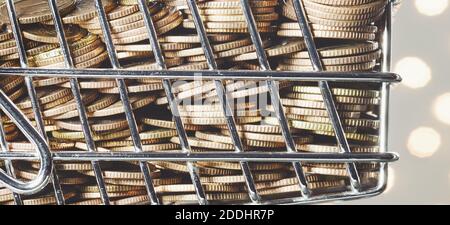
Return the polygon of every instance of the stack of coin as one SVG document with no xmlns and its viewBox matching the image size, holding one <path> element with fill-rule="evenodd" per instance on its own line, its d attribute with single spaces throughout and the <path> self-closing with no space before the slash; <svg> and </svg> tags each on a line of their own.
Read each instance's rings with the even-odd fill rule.
<svg viewBox="0 0 450 225">
<path fill-rule="evenodd" d="M 153 56 L 151 47 L 148 41 L 148 35 L 144 20 L 136 1 L 120 1 L 118 6 L 113 8 L 107 14 L 112 35 L 112 40 L 115 45 L 118 52 L 118 58 L 125 67 L 133 67 L 138 63 L 146 65 L 151 65 L 149 58 Z M 166 6 L 162 3 L 156 2 L 151 2 L 148 6 L 151 15 L 158 35 L 162 37 L 168 32 L 176 28 L 182 23 L 183 17 L 181 12 L 172 7 Z M 102 35 L 102 29 L 98 17 L 94 17 L 86 20 L 73 22 L 95 34 Z M 182 59 L 170 56 L 170 50 L 166 54 L 168 67 L 179 65 L 183 63 Z M 171 49 L 176 50 L 180 48 L 183 49 L 190 46 L 169 46 L 164 50 Z M 86 3 L 85 7 L 95 11 L 95 3 Z M 93 2 L 84 0 L 80 2 Z"/>
<path fill-rule="evenodd" d="M 348 1 L 344 0 L 303 0 L 325 70 L 343 72 L 376 71 L 381 54 L 379 46 L 377 21 L 383 14 L 387 0 Z M 173 91 L 179 102 L 179 112 L 188 136 L 192 152 L 236 151 L 213 81 L 195 80 L 178 80 L 173 82 Z M 230 100 L 239 135 L 245 151 L 260 151 L 275 152 L 286 151 L 286 143 L 270 102 L 269 91 L 266 82 L 236 80 L 223 82 Z M 242 70 L 259 70 L 255 48 L 248 34 L 247 25 L 239 0 L 206 0 L 197 2 L 219 69 Z M 297 23 L 291 0 L 251 0 L 250 3 L 271 65 L 279 71 L 312 71 L 310 58 Z M 307 152 L 340 152 L 317 82 L 279 82 L 282 100 L 297 150 Z M 153 19 L 168 70 L 204 70 L 209 68 L 201 43 L 185 0 L 148 1 L 148 7 Z M 79 79 L 80 88 L 97 151 L 104 152 L 135 152 L 116 81 L 112 79 Z M 87 145 L 68 78 L 33 78 L 51 151 L 88 151 Z M 133 111 L 135 115 L 143 151 L 181 151 L 180 143 L 161 80 L 149 79 L 126 80 Z M 379 152 L 378 142 L 380 93 L 377 85 L 363 84 L 330 83 L 340 117 L 352 152 Z M 73 59 L 77 68 L 109 68 L 108 56 L 94 0 L 59 0 L 58 4 Z M 122 67 L 131 70 L 158 70 L 148 38 L 147 30 L 136 0 L 102 0 Z M 16 3 L 20 23 L 23 24 L 24 41 L 30 66 L 45 68 L 64 68 L 65 64 L 47 2 L 35 4 L 35 0 L 23 0 Z M 195 162 L 200 178 L 208 198 L 212 203 L 249 202 L 244 178 L 239 163 L 223 162 Z M 112 204 L 145 204 L 149 202 L 142 173 L 137 162 L 101 162 L 102 173 Z M 169 204 L 196 203 L 197 197 L 185 162 L 148 162 L 157 193 L 162 203 Z M 56 162 L 55 167 L 69 204 L 102 204 L 94 173 L 90 162 Z M 301 196 L 298 181 L 291 163 L 249 163 L 259 193 L 266 199 Z M 309 163 L 303 165 L 313 194 L 332 193 L 351 189 L 345 164 Z M 21 76 L 1 76 L 0 87 L 35 125 L 33 108 Z M 0 24 L 7 24 L 0 31 L 0 67 L 19 67 L 16 44 L 11 31 L 5 5 L 0 5 Z M 6 116 L 2 116 L 10 151 L 34 150 L 32 146 Z M 357 164 L 364 187 L 373 187 L 378 178 L 379 164 Z M 33 179 L 40 166 L 37 162 L 14 162 L 17 177 L 26 180 Z M 50 185 L 38 195 L 24 197 L 26 204 L 56 204 Z M 0 188 L 0 204 L 13 204 L 13 197 L 10 191 Z M 278 12 L 284 17 L 281 21 Z"/>
<path fill-rule="evenodd" d="M 388 1 L 384 0 L 354 1 L 337 1 L 315 0 L 304 0 L 305 9 L 308 19 L 311 23 L 312 31 L 316 38 L 333 38 L 340 39 L 363 40 L 374 40 L 376 37 L 377 27 L 372 24 L 379 20 L 384 14 L 385 7 Z M 302 37 L 303 35 L 300 31 L 292 0 L 287 0 L 282 6 L 282 15 L 293 22 L 289 22 L 281 23 L 277 35 L 283 37 Z"/>
<path fill-rule="evenodd" d="M 200 14 L 206 28 L 206 32 L 211 33 L 247 33 L 248 31 L 246 20 L 243 13 L 240 2 L 239 0 L 224 1 L 222 0 L 215 0 L 211 1 L 205 1 L 197 3 Z M 273 22 L 278 19 L 278 13 L 275 11 L 278 4 L 278 0 L 270 0 L 258 1 L 250 0 L 249 2 L 252 8 L 257 27 L 261 33 L 267 33 L 274 32 L 276 29 Z M 185 6 L 183 10 L 187 17 L 183 22 L 183 27 L 190 29 L 195 29 L 194 22 L 190 10 Z M 173 1 L 171 2 L 180 2 L 179 5 L 183 6 L 183 0 Z M 186 4 L 184 0 L 184 6 Z"/>
</svg>

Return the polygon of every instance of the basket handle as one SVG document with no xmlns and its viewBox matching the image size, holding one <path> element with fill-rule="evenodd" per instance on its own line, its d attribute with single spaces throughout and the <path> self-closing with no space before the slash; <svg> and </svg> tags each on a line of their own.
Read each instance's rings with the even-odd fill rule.
<svg viewBox="0 0 450 225">
<path fill-rule="evenodd" d="M 35 179 L 30 181 L 24 182 L 10 176 L 0 169 L 0 182 L 13 191 L 20 194 L 31 194 L 39 191 L 48 184 L 52 168 L 52 158 L 51 153 L 46 141 L 32 125 L 30 121 L 17 107 L 1 89 L 0 92 L 0 107 L 3 111 L 23 133 L 28 140 L 32 143 L 37 150 L 38 156 L 41 162 L 39 171 Z"/>
</svg>

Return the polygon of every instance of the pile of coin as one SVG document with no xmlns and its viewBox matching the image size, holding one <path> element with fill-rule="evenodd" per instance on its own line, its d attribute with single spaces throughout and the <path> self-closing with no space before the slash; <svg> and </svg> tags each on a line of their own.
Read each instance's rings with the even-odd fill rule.
<svg viewBox="0 0 450 225">
<path fill-rule="evenodd" d="M 378 71 L 381 53 L 378 41 L 379 29 L 376 22 L 383 17 L 387 0 L 303 0 L 325 71 L 343 72 Z M 173 82 L 173 90 L 179 102 L 179 112 L 188 136 L 188 142 L 193 152 L 235 151 L 236 147 L 230 134 L 213 81 L 197 80 L 178 80 Z M 224 81 L 244 151 L 286 152 L 286 143 L 270 102 L 269 91 L 265 81 Z M 219 68 L 234 70 L 260 70 L 257 53 L 247 30 L 247 25 L 239 0 L 204 0 L 197 3 L 203 21 Z M 296 19 L 292 1 L 265 0 L 261 1 L 249 0 L 271 67 L 281 71 L 313 71 L 312 65 Z M 313 82 L 279 82 L 282 101 L 297 150 L 305 152 L 339 152 L 332 124 L 328 116 L 318 84 Z M 149 1 L 148 8 L 152 16 L 168 70 L 204 70 L 209 68 L 192 15 L 185 0 Z M 78 79 L 97 152 L 131 152 L 135 150 L 116 82 L 112 79 Z M 181 151 L 180 142 L 161 80 L 152 79 L 125 80 L 144 151 Z M 43 117 L 51 151 L 88 151 L 70 82 L 66 77 L 33 78 Z M 330 83 L 352 152 L 379 152 L 378 142 L 380 93 L 377 85 L 358 83 Z M 110 62 L 94 0 L 58 0 L 58 6 L 73 59 L 76 68 L 111 68 Z M 143 19 L 136 0 L 102 0 L 112 33 L 112 38 L 121 67 L 132 70 L 158 70 Z M 64 59 L 47 2 L 37 3 L 32 0 L 23 0 L 15 3 L 23 34 L 29 66 L 43 68 L 65 68 Z M 249 196 L 239 163 L 223 162 L 195 162 L 201 181 L 209 201 L 219 203 L 249 202 Z M 145 204 L 149 202 L 143 175 L 137 162 L 101 162 L 102 175 L 112 204 Z M 163 204 L 197 203 L 197 197 L 185 162 L 148 162 L 157 194 Z M 67 204 L 102 204 L 91 162 L 56 162 L 55 166 Z M 259 193 L 265 200 L 301 196 L 297 178 L 291 163 L 249 163 Z M 303 165 L 312 194 L 334 193 L 351 189 L 346 164 L 310 163 Z M 35 126 L 35 115 L 23 78 L 19 76 L 1 76 L 0 87 Z M 5 24 L 0 31 L 0 67 L 19 67 L 19 56 L 5 5 L 0 5 L 0 24 Z M 7 116 L 1 116 L 10 151 L 34 150 L 32 146 Z M 379 164 L 357 164 L 364 188 L 371 188 L 377 184 Z M 36 162 L 14 162 L 17 177 L 26 180 L 34 178 L 40 164 Z M 23 196 L 24 204 L 56 204 L 50 185 L 37 195 Z M 14 204 L 12 192 L 2 187 L 0 191 L 0 204 Z"/>
</svg>

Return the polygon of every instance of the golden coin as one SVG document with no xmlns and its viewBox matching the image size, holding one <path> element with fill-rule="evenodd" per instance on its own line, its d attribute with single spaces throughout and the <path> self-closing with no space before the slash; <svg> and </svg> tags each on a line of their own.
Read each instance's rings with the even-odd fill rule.
<svg viewBox="0 0 450 225">
<path fill-rule="evenodd" d="M 374 51 L 378 49 L 378 43 L 376 42 L 363 42 L 361 43 L 357 43 L 329 46 L 330 47 L 319 48 L 318 51 L 321 57 L 325 58 L 338 57 L 352 55 L 356 55 L 363 54 L 369 52 Z M 309 59 L 309 53 L 306 51 L 302 51 L 294 53 L 288 55 L 289 58 L 304 59 Z"/>
<path fill-rule="evenodd" d="M 44 90 L 45 89 L 40 89 L 37 91 L 37 95 L 39 99 L 39 103 L 41 104 L 45 104 L 50 103 L 57 100 L 71 95 L 71 91 L 68 89 L 64 89 L 51 88 Z M 32 107 L 31 100 L 27 97 L 20 101 L 15 104 L 21 109 L 31 108 Z"/>
<path fill-rule="evenodd" d="M 345 180 L 337 180 L 333 181 L 331 180 L 331 181 L 308 182 L 308 188 L 312 190 L 318 189 L 335 188 L 337 187 L 342 188 L 346 188 L 346 185 Z M 270 195 L 281 194 L 296 192 L 300 194 L 300 186 L 298 185 L 288 185 L 290 186 L 285 186 L 265 189 L 260 191 L 259 193 L 264 196 Z"/>
<path fill-rule="evenodd" d="M 200 43 L 200 39 L 198 35 L 194 34 L 190 35 L 170 35 L 159 37 L 159 41 L 163 43 Z M 233 41 L 239 39 L 240 36 L 235 34 L 219 34 L 221 35 L 215 34 L 208 34 L 208 39 L 212 42 L 222 42 Z"/>
<path fill-rule="evenodd" d="M 97 15 L 97 10 L 95 6 L 95 1 L 89 0 L 77 0 L 76 3 L 75 9 L 71 12 L 63 17 L 62 19 L 64 23 L 80 23 L 78 22 L 89 20 L 93 18 Z M 113 0 L 102 0 L 103 6 L 106 13 L 110 11 L 115 8 L 115 1 Z"/>
<path fill-rule="evenodd" d="M 135 13 L 139 11 L 139 9 L 138 5 L 134 5 L 126 6 L 119 5 L 116 7 L 108 13 L 107 12 L 107 17 L 109 21 L 115 20 L 129 15 Z M 78 24 L 81 26 L 83 26 L 87 24 L 96 24 L 98 23 L 98 19 L 99 18 L 95 17 L 91 19 L 86 21 L 80 21 Z"/>
<path fill-rule="evenodd" d="M 245 33 L 249 33 L 248 28 L 206 28 L 205 31 L 209 33 L 238 33 L 240 34 Z M 263 27 L 258 27 L 258 31 L 262 33 L 267 33 L 274 32 L 278 29 L 277 28 L 276 26 L 261 26 Z M 194 29 L 193 27 L 190 29 Z"/>
<path fill-rule="evenodd" d="M 14 36 L 12 32 L 12 31 L 7 30 L 5 31 L 2 30 L 0 33 L 0 42 L 3 42 L 9 40 L 13 41 L 14 40 L 10 40 L 13 39 L 14 37 Z M 1 7 L 0 10 L 2 10 Z M 8 19 L 9 21 L 9 18 Z"/>
<path fill-rule="evenodd" d="M 371 60 L 373 61 L 367 62 L 354 64 L 336 65 L 324 65 L 324 70 L 327 71 L 350 72 L 361 71 L 369 71 L 373 69 L 376 65 L 376 60 Z M 311 66 L 301 66 L 289 64 L 282 64 L 280 63 L 277 68 L 277 70 L 286 71 L 302 71 L 307 72 L 314 71 L 314 68 Z"/>
<path fill-rule="evenodd" d="M 104 171 L 106 170 L 102 171 L 103 175 L 105 178 L 114 179 L 133 179 L 137 180 L 144 179 L 144 175 L 140 172 L 136 172 L 112 171 Z M 160 175 L 160 173 L 158 172 L 152 172 L 151 175 L 152 178 L 158 178 Z M 83 171 L 83 173 L 87 175 L 94 176 L 94 172 L 90 170 L 88 171 Z"/>
<path fill-rule="evenodd" d="M 138 196 L 128 197 L 116 200 L 110 201 L 111 205 L 134 205 L 141 204 L 145 203 L 145 204 L 149 203 L 148 195 L 140 195 Z M 122 0 L 120 1 L 125 1 L 123 0 Z"/>
<path fill-rule="evenodd" d="M 37 23 L 50 20 L 52 19 L 52 14 L 48 2 L 44 1 L 26 0 L 22 0 L 18 1 L 15 1 L 15 6 L 16 12 L 18 19 L 21 24 L 28 24 Z M 75 0 L 59 0 L 57 6 L 58 9 L 61 15 L 65 15 L 71 11 L 75 8 Z M 9 24 L 10 22 L 7 10 L 6 4 L 2 4 L 4 5 L 0 5 L 0 22 L 2 23 Z"/>
<path fill-rule="evenodd" d="M 143 20 L 143 16 L 141 12 L 136 12 L 117 19 L 110 20 L 110 26 L 112 34 L 118 33 L 137 28 L 142 27 L 145 25 Z M 163 8 L 157 4 L 153 4 L 153 6 L 149 7 L 149 11 L 152 16 L 153 21 L 158 21 L 159 20 L 168 13 L 169 13 L 169 9 L 165 7 Z M 80 26 L 91 31 L 94 30 L 101 30 L 102 28 L 98 21 L 91 23 L 86 23 L 80 24 Z M 160 23 L 155 23 L 155 26 L 159 26 Z"/>
<path fill-rule="evenodd" d="M 115 103 L 116 103 L 119 98 L 119 96 L 115 95 L 103 95 L 105 96 L 101 96 L 92 102 L 86 104 L 86 110 L 88 113 L 103 109 Z M 52 117 L 52 119 L 58 120 L 74 118 L 79 116 L 78 114 L 78 110 L 74 109 L 67 112 Z"/>
<path fill-rule="evenodd" d="M 78 82 L 80 86 L 81 89 L 98 89 L 111 88 L 116 86 L 117 85 L 117 81 L 113 80 L 109 80 L 99 79 L 98 80 L 80 81 Z M 71 88 L 70 82 L 66 82 L 64 83 L 58 84 L 58 86 L 66 88 Z"/>
<path fill-rule="evenodd" d="M 135 191 L 140 191 L 144 189 L 142 187 L 132 186 L 119 186 L 111 185 L 107 185 L 106 184 L 105 189 L 108 193 L 120 192 Z M 99 192 L 98 186 L 85 186 L 78 188 L 83 192 Z"/>
<path fill-rule="evenodd" d="M 196 147 L 209 149 L 226 150 L 233 150 L 235 149 L 233 144 L 221 143 L 209 141 L 202 140 L 197 138 L 189 138 L 188 136 L 188 141 L 189 145 Z M 169 140 L 172 142 L 178 144 L 180 144 L 180 141 L 178 137 L 174 137 Z"/>
<path fill-rule="evenodd" d="M 281 134 L 281 129 L 279 126 L 269 125 L 260 125 L 248 124 L 245 124 L 241 125 L 236 125 L 237 130 L 243 132 L 250 132 L 268 134 Z M 225 125 L 218 125 L 220 126 L 216 126 L 216 127 L 224 130 L 229 128 Z"/>
<path fill-rule="evenodd" d="M 148 35 L 146 29 L 141 29 L 143 30 L 135 31 L 131 30 L 130 33 L 135 32 L 140 32 L 138 33 L 134 33 L 133 36 L 130 36 L 118 38 L 113 38 L 114 45 L 115 44 L 126 44 L 133 43 L 141 41 L 148 39 Z M 181 16 L 175 20 L 168 24 L 164 26 L 160 27 L 157 28 L 157 33 L 160 35 L 169 32 L 169 31 L 174 29 L 179 26 L 182 22 L 183 20 Z M 126 34 L 122 33 L 122 37 Z"/>
<path fill-rule="evenodd" d="M 222 111 L 222 105 L 218 103 L 212 103 L 206 104 L 196 104 L 180 105 L 179 109 L 180 111 L 199 112 L 217 112 Z M 235 110 L 256 109 L 257 106 L 256 103 L 250 102 L 238 102 L 234 104 L 232 104 L 233 109 Z"/>
<path fill-rule="evenodd" d="M 200 15 L 243 15 L 244 13 L 240 7 L 235 7 L 237 8 L 229 8 L 223 9 L 217 8 L 219 9 L 214 8 L 200 9 L 198 10 Z M 271 13 L 275 12 L 276 7 L 260 7 L 256 8 L 252 8 L 253 15 L 254 14 L 260 14 Z M 183 9 L 183 12 L 188 15 L 192 14 L 191 13 L 190 10 L 186 9 Z"/>
<path fill-rule="evenodd" d="M 122 101 L 119 101 L 115 103 L 104 108 L 94 111 L 88 113 L 88 116 L 95 117 L 102 117 L 120 114 L 125 113 Z M 146 95 L 145 97 L 143 96 L 138 95 L 134 95 L 129 97 L 130 102 L 133 110 L 135 110 L 141 108 L 150 104 L 156 100 L 155 96 L 150 96 Z"/>
<path fill-rule="evenodd" d="M 105 178 L 105 182 L 109 184 L 121 185 L 134 186 L 144 186 L 146 185 L 144 180 L 142 179 L 119 179 Z M 182 182 L 182 178 L 183 177 L 179 176 L 178 177 L 168 178 L 160 178 L 152 179 L 153 183 L 155 186 L 162 185 L 168 185 L 180 183 Z"/>
<path fill-rule="evenodd" d="M 334 65 L 338 65 L 353 64 L 371 62 L 374 60 L 378 60 L 380 58 L 381 54 L 381 50 L 371 52 L 367 54 L 342 57 L 334 58 L 325 58 L 321 59 L 322 63 L 329 66 Z M 287 64 L 303 66 L 311 66 L 312 64 L 310 59 L 292 59 L 288 58 L 281 61 L 286 64 Z"/>
<path fill-rule="evenodd" d="M 347 126 L 356 127 L 362 127 L 367 128 L 378 129 L 381 123 L 377 120 L 365 119 L 342 119 L 342 123 Z M 303 116 L 302 118 L 298 118 L 304 121 L 308 122 L 321 123 L 326 123 L 331 124 L 331 120 L 329 118 L 325 117 L 319 117 Z"/>
<path fill-rule="evenodd" d="M 361 5 L 371 3 L 376 1 L 378 0 L 354 0 L 350 1 L 334 0 L 306 0 L 313 2 L 325 5 L 340 6 L 350 6 Z"/>
<path fill-rule="evenodd" d="M 371 105 L 379 105 L 381 100 L 378 98 L 355 97 L 351 96 L 334 96 L 334 99 L 336 103 L 350 104 Z M 286 95 L 286 97 L 294 99 L 300 99 L 314 101 L 323 101 L 323 96 L 320 94 L 297 93 L 296 93 L 290 93 Z"/>
<path fill-rule="evenodd" d="M 58 77 L 53 77 L 49 78 L 43 78 L 39 79 L 39 78 L 33 80 L 33 85 L 34 83 L 35 87 L 40 87 L 51 86 L 65 82 L 69 79 L 66 78 Z"/>
<path fill-rule="evenodd" d="M 378 16 L 382 13 L 384 13 L 384 8 L 381 9 L 383 10 L 378 11 L 370 12 L 363 14 L 339 14 L 329 13 L 314 9 L 310 8 L 306 8 L 307 13 L 308 17 L 313 16 L 321 19 L 334 20 L 352 21 L 359 20 L 357 21 L 364 20 L 368 21 L 372 20 L 375 21 Z"/>
<path fill-rule="evenodd" d="M 142 122 L 147 125 L 158 127 L 166 128 L 171 129 L 176 129 L 175 122 L 171 121 L 162 120 L 150 118 L 142 118 Z M 203 126 L 187 124 L 184 124 L 184 129 L 188 131 L 192 131 L 201 130 L 205 128 Z"/>
<path fill-rule="evenodd" d="M 202 15 L 199 17 L 203 20 L 201 21 L 210 22 L 245 22 L 246 20 L 245 16 L 243 15 Z M 271 21 L 275 21 L 279 18 L 279 14 L 275 12 L 271 12 L 273 13 L 258 14 L 254 15 L 255 21 L 266 22 Z M 191 15 L 188 15 L 187 18 L 188 19 L 192 21 L 193 19 Z"/>
<path fill-rule="evenodd" d="M 23 199 L 22 201 L 24 205 L 52 205 L 57 203 L 56 200 L 55 196 L 51 195 L 47 195 L 42 197 L 30 199 Z M 68 200 L 76 196 L 76 193 L 74 192 L 70 192 L 68 193 L 64 193 L 64 199 L 67 200 Z M 9 203 L 7 203 L 12 205 L 15 203 L 13 202 Z"/>
<path fill-rule="evenodd" d="M 151 139 L 157 139 L 173 137 L 177 135 L 177 134 L 176 130 L 168 129 L 157 129 L 159 130 L 145 131 L 140 133 L 139 135 L 142 140 Z M 131 137 L 126 140 L 132 140 Z"/>
<path fill-rule="evenodd" d="M 146 190 L 140 190 L 136 191 L 118 192 L 108 193 L 108 197 L 113 198 L 129 197 L 132 196 L 142 195 L 146 194 Z M 93 193 L 85 192 L 83 193 L 78 193 L 77 196 L 79 198 L 88 199 L 101 198 L 101 197 L 100 193 Z"/>
<path fill-rule="evenodd" d="M 116 45 L 117 52 L 118 51 L 147 51 L 151 52 L 152 48 L 150 44 L 131 44 L 127 45 Z M 194 48 L 196 45 L 192 43 L 161 43 L 160 46 L 162 50 L 167 51 L 182 50 L 187 49 Z"/>
<path fill-rule="evenodd" d="M 230 23 L 224 22 L 204 22 L 204 25 L 206 29 L 246 29 L 248 25 L 246 22 L 234 22 Z M 183 27 L 186 28 L 191 28 L 191 29 L 195 28 L 195 25 L 193 21 L 185 20 L 183 22 Z M 273 24 L 270 22 L 256 22 L 256 27 L 261 28 L 269 27 Z"/>
<path fill-rule="evenodd" d="M 178 144 L 170 143 L 164 143 L 162 144 L 143 145 L 142 146 L 142 151 L 157 151 L 172 150 L 176 150 L 180 149 L 180 146 Z M 111 148 L 112 151 L 135 151 L 135 147 L 133 146 L 127 146 L 125 147 L 119 147 Z"/>
<path fill-rule="evenodd" d="M 364 142 L 373 143 L 378 143 L 379 137 L 375 135 L 368 134 L 352 133 L 345 133 L 347 139 L 352 140 Z M 328 131 L 322 131 L 315 130 L 313 133 L 326 136 L 335 136 L 335 134 L 332 130 L 332 132 Z"/>
<path fill-rule="evenodd" d="M 284 137 L 280 134 L 280 135 L 269 134 L 265 134 L 248 132 L 238 132 L 239 136 L 242 138 L 259 141 L 274 142 L 284 143 L 286 142 Z M 294 136 L 293 138 L 295 143 L 298 144 L 303 143 L 309 143 L 313 140 L 311 136 L 305 136 L 297 137 L 299 136 Z M 230 135 L 228 130 L 221 130 L 221 133 L 225 135 Z"/>
<path fill-rule="evenodd" d="M 187 117 L 198 117 L 213 118 L 224 117 L 224 113 L 222 112 L 190 112 L 180 111 L 180 116 Z M 237 111 L 233 112 L 233 114 L 235 117 L 258 116 L 260 115 L 260 111 L 258 110 L 254 110 L 256 111 Z"/>
<path fill-rule="evenodd" d="M 208 69 L 209 66 L 207 62 L 199 62 L 195 63 L 189 63 L 174 67 L 169 68 L 169 70 L 179 70 L 177 71 L 186 70 L 197 70 Z M 220 63 L 219 61 L 218 63 Z"/>
<path fill-rule="evenodd" d="M 245 179 L 243 175 L 237 175 L 233 176 L 204 176 L 200 177 L 200 181 L 203 183 L 244 183 Z M 273 181 L 282 179 L 286 177 L 286 172 L 262 172 L 258 173 L 254 173 L 253 176 L 255 181 L 260 182 L 269 181 Z"/>
<path fill-rule="evenodd" d="M 155 191 L 162 193 L 189 192 L 195 192 L 195 188 L 193 184 L 175 184 L 173 185 L 164 185 L 155 187 Z M 233 193 L 241 191 L 241 187 L 231 184 L 203 184 L 204 191 L 209 192 L 231 193 Z"/>
<path fill-rule="evenodd" d="M 388 1 L 386 0 L 382 0 L 378 1 L 374 1 L 370 3 L 341 7 L 332 5 L 322 4 L 317 3 L 313 1 L 304 1 L 304 4 L 306 8 L 316 9 L 317 10 L 329 13 L 340 14 L 363 14 L 372 12 L 377 11 L 383 8 L 384 8 Z M 286 2 L 292 7 L 292 1 L 290 0 Z"/>
<path fill-rule="evenodd" d="M 246 39 L 236 40 L 238 41 L 227 42 L 222 44 L 214 45 L 212 47 L 215 52 L 220 52 L 240 47 L 251 44 L 251 40 L 247 38 Z M 176 52 L 176 56 L 180 57 L 184 57 L 198 55 L 203 55 L 204 53 L 203 48 L 193 48 L 189 49 L 183 50 Z"/>
<path fill-rule="evenodd" d="M 380 92 L 375 90 L 354 89 L 346 88 L 331 88 L 331 90 L 334 95 L 341 96 L 361 97 L 372 98 L 376 98 L 380 97 Z M 303 93 L 316 94 L 321 94 L 321 91 L 319 87 L 313 86 L 293 86 L 292 89 L 293 92 Z"/>
<path fill-rule="evenodd" d="M 333 31 L 352 32 L 371 33 L 375 33 L 378 31 L 378 27 L 373 25 L 360 26 L 356 27 L 343 27 L 327 26 L 319 24 L 311 24 L 310 28 L 314 31 Z M 300 30 L 300 26 L 299 26 L 298 22 L 285 22 L 280 24 L 279 28 L 281 29 L 279 30 Z"/>
<path fill-rule="evenodd" d="M 195 137 L 204 140 L 206 140 L 217 143 L 217 142 L 222 143 L 233 145 L 234 143 L 231 137 L 219 134 L 202 132 L 197 131 L 195 134 Z M 280 148 L 285 147 L 285 145 L 284 141 L 281 142 L 263 141 L 251 139 L 242 139 L 243 144 L 247 146 L 265 148 Z M 256 136 L 258 135 L 253 135 Z"/>
<path fill-rule="evenodd" d="M 206 1 L 204 2 L 199 2 L 198 5 L 199 9 L 212 8 L 220 8 L 224 9 L 233 8 L 239 8 L 241 5 L 239 1 Z M 265 0 L 261 1 L 249 1 L 249 5 L 250 4 L 252 8 L 267 7 L 274 7 L 278 5 L 278 1 L 272 0 Z"/>
<path fill-rule="evenodd" d="M 70 48 L 74 56 L 76 56 L 86 53 L 79 53 L 77 54 L 76 52 L 85 47 L 90 46 L 99 46 L 100 44 L 98 36 L 90 34 L 86 36 L 75 42 L 71 43 L 70 44 Z M 56 47 L 48 51 L 43 50 L 37 54 L 32 57 L 33 61 L 47 60 L 48 59 L 60 56 L 62 56 L 62 52 L 60 48 L 57 48 L 58 46 L 54 44 L 50 44 L 49 46 L 54 46 Z"/>
<path fill-rule="evenodd" d="M 128 127 L 128 122 L 125 120 L 119 120 L 115 119 L 117 120 L 95 120 L 94 123 L 90 123 L 90 128 L 91 126 L 92 131 L 99 132 L 103 131 L 116 130 L 124 129 Z M 55 121 L 55 125 L 60 128 L 73 131 L 83 131 L 83 129 L 81 123 L 77 120 L 73 120 L 71 121 Z"/>
<path fill-rule="evenodd" d="M 131 93 L 138 93 L 155 91 L 159 90 L 163 90 L 163 87 L 161 82 L 156 82 L 158 83 L 141 84 L 135 85 L 131 85 L 127 86 L 128 92 Z M 116 87 L 112 88 L 104 89 L 99 90 L 100 93 L 109 94 L 117 94 L 119 93 L 119 89 Z"/>
<path fill-rule="evenodd" d="M 105 47 L 102 45 L 100 40 L 96 40 L 90 44 L 73 50 L 71 55 L 75 64 L 81 64 L 99 55 L 105 51 Z M 35 56 L 32 60 L 36 67 L 42 67 L 59 63 L 64 62 L 64 56 L 60 54 L 59 55 L 51 56 L 53 53 L 47 53 L 47 52 Z M 55 55 L 59 53 L 54 53 Z M 55 49 L 58 50 L 60 49 Z"/>
<path fill-rule="evenodd" d="M 24 38 L 35 41 L 39 42 L 48 43 L 59 43 L 59 42 L 56 31 L 54 27 L 42 25 L 37 25 L 23 31 L 23 34 Z M 87 32 L 85 30 L 81 29 L 77 26 L 65 26 L 65 28 L 66 40 L 69 42 L 73 42 L 78 40 L 85 36 L 86 36 Z"/>
<path fill-rule="evenodd" d="M 182 118 L 182 121 L 187 124 L 200 125 L 223 125 L 227 124 L 227 122 L 225 118 L 205 118 L 186 117 Z M 252 117 L 239 117 L 235 118 L 235 122 L 238 124 L 243 124 L 260 122 L 263 118 L 258 116 L 254 116 Z"/>
<path fill-rule="evenodd" d="M 77 107 L 75 100 L 71 100 L 71 101 L 53 108 L 46 110 L 43 111 L 42 114 L 45 117 L 50 117 L 54 116 L 68 112 L 72 110 L 76 110 L 76 105 Z M 82 95 L 82 98 L 84 103 L 87 104 L 93 101 L 97 98 L 97 93 L 95 92 L 91 92 L 87 93 L 83 93 Z"/>
<path fill-rule="evenodd" d="M 11 77 L 6 77 L 2 80 L 0 82 L 0 86 L 2 90 L 6 93 L 8 93 L 24 83 L 24 78 L 19 76 L 9 76 Z"/>
<path fill-rule="evenodd" d="M 297 129 L 306 130 L 319 131 L 334 132 L 334 127 L 330 124 L 320 123 L 310 122 L 295 120 L 290 120 L 289 122 L 290 126 Z M 344 126 L 343 128 L 345 132 L 354 133 L 356 132 L 357 128 L 358 127 L 354 127 Z M 272 117 L 267 117 L 264 121 L 269 124 L 276 124 L 278 123 L 277 119 Z"/>
<path fill-rule="evenodd" d="M 321 153 L 338 153 L 343 151 L 337 146 L 335 145 L 322 144 L 318 145 L 312 144 L 307 144 L 303 145 L 298 145 L 297 148 L 300 151 L 312 152 Z M 380 151 L 380 150 L 379 146 L 364 146 L 350 145 L 351 152 L 362 153 L 375 153 Z"/>
<path fill-rule="evenodd" d="M 212 161 L 210 162 L 196 162 L 199 167 L 210 167 L 223 169 L 234 170 L 241 170 L 241 167 L 239 163 L 225 162 L 218 162 Z M 248 166 L 250 166 L 251 170 L 266 171 L 268 171 L 280 169 L 284 169 L 285 165 L 277 163 L 252 163 Z"/>
<path fill-rule="evenodd" d="M 267 56 L 271 57 L 278 56 L 291 53 L 300 51 L 306 48 L 306 44 L 302 41 L 295 41 L 291 42 L 287 42 L 280 45 L 274 46 L 267 49 L 266 50 Z M 255 52 L 243 54 L 240 55 L 232 58 L 233 61 L 242 61 L 258 59 L 256 52 Z"/>
<path fill-rule="evenodd" d="M 363 40 L 375 40 L 376 36 L 374 33 L 359 32 L 349 31 L 331 31 L 313 30 L 312 32 L 315 37 L 318 38 L 329 38 L 342 39 Z M 298 30 L 281 30 L 281 29 L 277 31 L 277 35 L 283 37 L 303 37 L 302 31 Z"/>
<path fill-rule="evenodd" d="M 244 201 L 249 199 L 249 198 L 247 193 L 217 193 L 213 194 L 206 194 L 206 198 L 210 201 Z M 174 203 L 189 202 L 197 202 L 198 198 L 196 194 L 184 194 L 182 195 L 165 195 L 161 196 L 161 201 L 166 204 L 174 202 Z"/>
<path fill-rule="evenodd" d="M 88 163 L 65 163 L 61 164 L 57 163 L 59 164 L 55 164 L 55 168 L 58 170 L 71 171 L 89 171 L 93 169 L 92 164 Z"/>
</svg>

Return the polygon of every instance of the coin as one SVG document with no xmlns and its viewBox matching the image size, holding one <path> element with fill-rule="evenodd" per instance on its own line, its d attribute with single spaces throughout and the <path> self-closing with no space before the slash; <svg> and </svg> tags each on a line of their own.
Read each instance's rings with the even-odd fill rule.
<svg viewBox="0 0 450 225">
<path fill-rule="evenodd" d="M 40 22 L 51 20 L 52 16 L 48 2 L 43 1 L 25 0 L 21 0 L 16 2 L 15 3 L 15 7 L 17 16 L 20 23 L 25 24 L 39 23 Z M 61 15 L 64 15 L 72 11 L 75 7 L 75 0 L 59 0 L 57 6 L 58 9 Z M 4 5 L 0 5 L 0 22 L 3 23 L 8 24 L 10 23 L 7 10 L 6 4 L 2 4 Z"/>
</svg>

